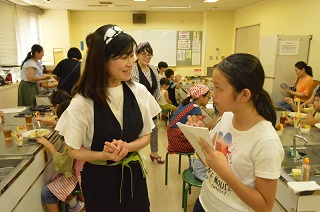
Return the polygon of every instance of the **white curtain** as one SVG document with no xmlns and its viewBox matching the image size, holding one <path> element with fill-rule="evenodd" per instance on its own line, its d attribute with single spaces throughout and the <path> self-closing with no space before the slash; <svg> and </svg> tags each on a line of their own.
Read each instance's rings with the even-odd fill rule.
<svg viewBox="0 0 320 212">
<path fill-rule="evenodd" d="M 40 16 L 38 13 L 20 6 L 6 2 L 0 0 L 0 6 L 1 10 L 0 17 L 0 57 L 0 65 L 20 65 L 26 56 L 31 50 L 32 45 L 36 44 L 40 44 L 40 22 L 39 24 Z"/>
</svg>

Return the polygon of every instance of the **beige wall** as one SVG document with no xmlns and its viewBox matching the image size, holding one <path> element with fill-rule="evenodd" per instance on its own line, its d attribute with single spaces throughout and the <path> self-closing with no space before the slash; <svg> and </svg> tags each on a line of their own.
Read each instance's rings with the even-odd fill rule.
<svg viewBox="0 0 320 212">
<path fill-rule="evenodd" d="M 205 54 L 205 61 L 206 67 L 211 67 L 216 64 L 220 62 L 222 57 L 225 57 L 233 53 L 233 49 L 234 31 L 233 27 L 234 25 L 234 12 L 228 11 L 207 11 L 204 18 L 206 23 L 204 27 L 205 27 L 205 47 L 206 45 Z M 217 55 L 216 53 L 216 48 L 219 48 L 221 54 Z M 209 59 L 210 56 L 214 56 L 212 60 Z"/>
<path fill-rule="evenodd" d="M 70 36 L 69 25 L 70 25 L 69 18 L 69 10 L 45 10 L 41 18 L 42 31 L 43 43 L 44 50 L 45 52 L 44 61 L 53 62 L 53 48 L 63 48 L 65 57 L 67 56 L 67 52 L 70 47 L 70 39 L 69 34 Z"/>
<path fill-rule="evenodd" d="M 260 24 L 260 36 L 275 35 L 313 35 L 313 39 L 311 41 L 308 64 L 313 68 L 314 79 L 319 80 L 320 78 L 320 65 L 319 61 L 320 49 L 320 28 L 318 25 L 318 21 L 320 18 L 319 7 L 320 9 L 320 0 L 314 0 L 301 1 L 297 0 L 268 0 L 235 12 L 235 28 L 257 24 Z"/>
</svg>

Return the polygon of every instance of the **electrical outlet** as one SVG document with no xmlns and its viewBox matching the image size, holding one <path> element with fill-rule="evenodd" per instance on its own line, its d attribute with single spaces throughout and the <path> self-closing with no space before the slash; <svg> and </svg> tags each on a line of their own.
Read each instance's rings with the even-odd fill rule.
<svg viewBox="0 0 320 212">
<path fill-rule="evenodd" d="M 209 56 L 209 60 L 213 60 L 213 56 Z"/>
<path fill-rule="evenodd" d="M 220 57 L 216 56 L 216 60 L 218 60 L 218 58 Z"/>
</svg>

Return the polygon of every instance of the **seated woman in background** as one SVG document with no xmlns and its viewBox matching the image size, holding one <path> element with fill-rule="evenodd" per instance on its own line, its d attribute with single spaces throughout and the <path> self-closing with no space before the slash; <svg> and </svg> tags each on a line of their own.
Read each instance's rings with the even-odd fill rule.
<svg viewBox="0 0 320 212">
<path fill-rule="evenodd" d="M 49 97 L 51 105 L 50 104 L 50 109 L 56 114 L 57 114 L 57 110 L 60 104 L 65 101 L 67 100 L 71 100 L 71 97 L 66 91 L 62 90 L 56 90 L 58 91 L 54 91 L 50 97 Z M 55 127 L 57 123 L 56 119 L 51 119 L 47 117 L 38 117 L 37 116 L 36 121 L 40 121 L 41 124 L 49 125 L 50 126 Z"/>
<path fill-rule="evenodd" d="M 308 107 L 308 114 L 306 119 L 301 119 L 300 122 L 302 124 L 314 125 L 318 123 L 320 123 L 320 92 L 318 92 L 314 97 L 313 107 L 312 107 L 309 109 Z M 285 123 L 287 124 L 294 125 L 294 120 L 288 117 Z M 295 105 L 293 101 L 288 102 L 291 104 L 294 110 L 297 110 L 297 106 Z M 306 108 L 301 108 L 301 112 L 306 112 L 305 109 Z"/>
<path fill-rule="evenodd" d="M 168 144 L 168 148 L 167 148 L 170 153 L 181 152 L 193 152 L 194 149 L 186 138 L 176 124 L 178 122 L 185 124 L 188 120 L 188 115 L 195 115 L 200 119 L 202 116 L 202 112 L 200 106 L 205 107 L 208 103 L 210 99 L 210 89 L 205 85 L 199 84 L 190 88 L 188 96 L 183 100 L 181 104 L 171 118 L 170 123 L 167 129 Z M 207 125 L 208 127 L 212 126 L 216 119 L 215 119 Z"/>
<path fill-rule="evenodd" d="M 300 102 L 303 103 L 305 102 L 311 97 L 314 86 L 314 83 L 312 78 L 313 76 L 312 68 L 302 61 L 300 61 L 295 64 L 295 71 L 297 75 L 296 79 L 293 85 L 297 85 L 295 91 L 290 89 L 289 87 L 283 87 L 283 90 L 289 95 L 293 95 L 295 100 L 296 98 L 300 99 Z M 290 104 L 289 104 L 284 100 L 276 104 L 279 106 L 285 108 L 291 111 L 293 111 L 293 109 Z"/>
</svg>

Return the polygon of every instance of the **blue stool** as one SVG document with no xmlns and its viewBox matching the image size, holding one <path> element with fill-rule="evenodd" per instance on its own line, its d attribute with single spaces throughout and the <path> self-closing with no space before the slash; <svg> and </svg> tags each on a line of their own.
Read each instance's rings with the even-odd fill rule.
<svg viewBox="0 0 320 212">
<path fill-rule="evenodd" d="M 193 173 L 191 172 L 193 171 L 192 168 L 187 168 L 189 169 L 184 170 L 182 174 L 183 182 L 182 199 L 182 207 L 184 210 L 184 212 L 188 211 L 187 210 L 187 205 L 188 193 L 191 194 L 191 186 L 200 187 L 202 187 L 202 181 L 195 177 Z"/>
<path fill-rule="evenodd" d="M 190 168 L 191 161 L 191 157 L 194 153 L 195 152 L 183 153 L 178 152 L 174 153 L 171 154 L 178 154 L 179 156 L 178 172 L 179 175 L 181 172 L 181 156 L 187 156 L 189 160 L 189 166 Z M 167 185 L 168 177 L 168 157 L 170 153 L 168 151 L 166 154 L 165 169 L 165 185 Z"/>
</svg>

